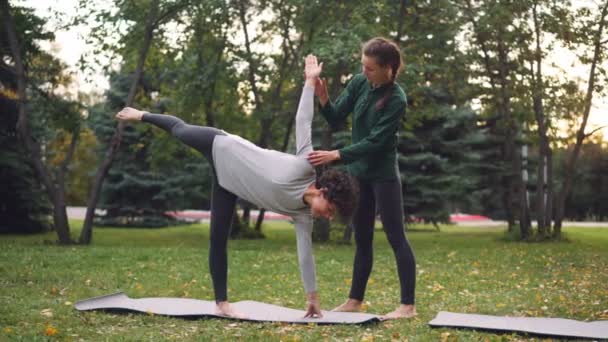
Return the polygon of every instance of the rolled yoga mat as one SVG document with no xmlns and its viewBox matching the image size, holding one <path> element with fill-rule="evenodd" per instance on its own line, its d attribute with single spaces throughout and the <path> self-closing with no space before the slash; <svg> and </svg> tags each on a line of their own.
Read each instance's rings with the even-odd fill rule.
<svg viewBox="0 0 608 342">
<path fill-rule="evenodd" d="M 122 292 L 83 300 L 75 303 L 75 308 L 80 311 L 97 310 L 118 310 L 133 311 L 151 314 L 189 318 L 210 317 L 229 318 L 215 314 L 215 302 L 195 299 L 159 297 L 132 299 Z M 371 314 L 322 311 L 323 318 L 303 318 L 305 311 L 287 308 L 275 305 L 253 301 L 242 301 L 233 303 L 234 309 L 249 317 L 244 321 L 271 322 L 333 324 L 359 324 L 377 322 L 381 320 L 380 316 Z"/>
<path fill-rule="evenodd" d="M 557 337 L 576 338 L 603 339 L 608 339 L 608 320 L 585 322 L 568 319 L 556 318 L 516 317 L 506 317 L 474 314 L 456 313 L 442 311 L 428 324 L 432 327 L 454 327 L 498 331 L 528 333 L 538 335 Z"/>
</svg>

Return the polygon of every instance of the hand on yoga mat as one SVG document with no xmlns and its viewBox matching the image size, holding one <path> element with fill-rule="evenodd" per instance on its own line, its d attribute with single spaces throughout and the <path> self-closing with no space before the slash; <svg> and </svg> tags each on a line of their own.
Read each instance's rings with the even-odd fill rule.
<svg viewBox="0 0 608 342">
<path fill-rule="evenodd" d="M 308 294 L 307 295 L 307 309 L 304 318 L 319 318 L 323 317 L 320 307 L 320 301 L 316 292 L 312 292 Z"/>
</svg>

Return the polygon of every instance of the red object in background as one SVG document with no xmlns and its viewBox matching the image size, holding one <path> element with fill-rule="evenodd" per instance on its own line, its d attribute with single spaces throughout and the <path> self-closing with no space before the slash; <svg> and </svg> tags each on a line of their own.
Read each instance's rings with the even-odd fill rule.
<svg viewBox="0 0 608 342">
<path fill-rule="evenodd" d="M 462 222 L 481 221 L 489 221 L 492 219 L 486 216 L 478 215 L 465 214 L 459 213 L 455 213 L 457 214 L 451 214 L 450 217 L 450 221 L 453 222 Z"/>
</svg>

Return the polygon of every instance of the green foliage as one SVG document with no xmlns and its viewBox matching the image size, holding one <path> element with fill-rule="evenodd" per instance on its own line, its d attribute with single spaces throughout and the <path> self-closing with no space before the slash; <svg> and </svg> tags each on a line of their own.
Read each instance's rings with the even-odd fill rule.
<svg viewBox="0 0 608 342">
<path fill-rule="evenodd" d="M 35 15 L 32 9 L 17 6 L 10 9 L 15 22 L 15 28 L 26 75 L 26 86 L 27 98 L 26 109 L 28 116 L 29 133 L 42 152 L 42 158 L 57 189 L 64 186 L 55 177 L 61 171 L 58 165 L 47 161 L 55 159 L 59 155 L 65 155 L 66 151 L 52 148 L 52 141 L 71 134 L 77 134 L 80 126 L 80 107 L 77 101 L 68 99 L 56 93 L 57 88 L 69 85 L 70 78 L 65 65 L 58 59 L 40 48 L 40 44 L 54 39 L 54 34 L 45 28 L 46 19 Z M 43 187 L 39 173 L 34 171 L 33 163 L 22 140 L 17 138 L 16 125 L 18 119 L 17 96 L 17 77 L 5 25 L 0 26 L 0 109 L 2 113 L 0 138 L 2 147 L 0 151 L 2 170 L 3 194 L 0 206 L 2 213 L 2 232 L 30 232 L 47 230 L 51 226 L 52 206 L 62 206 L 66 203 L 55 203 L 56 198 L 49 198 L 48 192 Z"/>
<path fill-rule="evenodd" d="M 480 212 L 482 207 L 478 193 L 480 182 L 481 169 L 486 167 L 481 157 L 483 150 L 479 150 L 479 143 L 488 140 L 476 125 L 475 114 L 469 109 L 465 108 L 453 110 L 448 105 L 437 109 L 433 118 L 428 117 L 421 121 L 419 127 L 412 132 L 401 137 L 399 148 L 401 156 L 399 160 L 404 186 L 404 204 L 407 216 L 414 216 L 427 222 L 449 222 L 449 214 L 453 212 Z"/>
<path fill-rule="evenodd" d="M 608 149 L 600 143 L 590 143 L 583 146 L 581 153 L 579 166 L 576 168 L 574 177 L 577 185 L 573 189 L 571 196 L 569 196 L 566 202 L 565 217 L 570 220 L 579 221 L 585 221 L 592 220 L 603 221 L 608 218 L 608 175 L 605 170 L 608 170 Z M 561 149 L 556 151 L 558 163 L 568 153 L 572 151 Z M 564 176 L 560 173 L 557 174 L 559 180 Z"/>
<path fill-rule="evenodd" d="M 449 1 L 296 1 L 292 0 L 226 1 L 161 0 L 152 45 L 145 61 L 143 78 L 134 103 L 137 108 L 176 115 L 191 124 L 212 125 L 273 149 L 282 149 L 287 141 L 287 151 L 293 151 L 293 120 L 302 83 L 301 59 L 308 53 L 315 53 L 324 64 L 324 77 L 328 78 L 331 98 L 335 98 L 349 79 L 360 70 L 360 43 L 379 34 L 398 41 L 405 59 L 405 69 L 398 79 L 408 95 L 408 107 L 402 130 L 399 151 L 407 213 L 434 222 L 446 220 L 450 211 L 478 212 L 499 219 L 508 216 L 506 206 L 515 200 L 506 197 L 519 172 L 512 169 L 513 157 L 525 142 L 531 149 L 530 173 L 534 181 L 534 157 L 538 143 L 532 98 L 535 93 L 533 8 L 537 9 L 543 44 L 541 54 L 546 61 L 559 45 L 578 52 L 579 60 L 588 64 L 599 13 L 588 4 L 575 7 L 571 1 Z M 210 169 L 197 154 L 181 146 L 165 133 L 145 126 L 129 128 L 104 193 L 102 206 L 119 203 L 122 209 L 138 207 L 160 218 L 167 209 L 209 207 Z M 103 157 L 114 130 L 113 114 L 124 105 L 138 59 L 144 24 L 152 0 L 114 1 L 106 7 L 82 0 L 72 25 L 87 23 L 93 26 L 86 42 L 95 49 L 83 59 L 83 69 L 102 66 L 112 80 L 103 103 L 89 108 L 89 125 L 99 142 L 94 157 Z M 559 76 L 542 76 L 543 100 L 552 147 L 571 143 L 586 103 L 579 83 Z M 67 136 L 81 129 L 77 104 L 32 95 L 34 129 L 39 140 L 66 146 Z M 18 27 L 29 27 L 23 44 L 29 67 L 38 74 L 35 86 L 62 83 L 61 64 L 40 52 L 35 42 L 53 36 L 41 29 L 45 21 L 33 16 L 31 10 L 21 9 L 17 16 Z M 350 143 L 349 122 L 334 133 L 318 115 L 313 124 L 313 141 L 316 148 L 339 148 Z M 606 72 L 600 62 L 595 91 L 603 95 Z M 248 37 L 253 49 L 248 49 L 242 37 L 241 8 L 248 25 Z M 47 149 L 49 160 L 60 162 L 65 149 Z M 578 202 L 593 205 L 604 198 L 594 194 L 592 199 L 577 194 Z M 569 137 L 562 136 L 557 120 L 567 121 Z M 599 184 L 594 175 L 584 178 L 595 185 Z M 580 172 L 598 173 L 581 167 Z"/>
<path fill-rule="evenodd" d="M 50 215 L 52 215 L 52 209 L 43 188 L 35 174 L 34 170 L 27 157 L 23 147 L 19 140 L 15 129 L 16 125 L 17 113 L 16 103 L 0 95 L 0 110 L 3 114 L 0 118 L 0 186 L 1 190 L 0 195 L 0 234 L 13 233 L 36 233 L 46 231 L 51 228 Z"/>
</svg>

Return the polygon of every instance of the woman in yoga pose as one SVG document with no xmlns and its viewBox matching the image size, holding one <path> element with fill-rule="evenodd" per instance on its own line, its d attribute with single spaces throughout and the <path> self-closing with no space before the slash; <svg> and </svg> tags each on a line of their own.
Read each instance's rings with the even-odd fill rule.
<svg viewBox="0 0 608 342">
<path fill-rule="evenodd" d="M 348 172 L 358 180 L 360 189 L 359 203 L 353 218 L 356 247 L 351 287 L 349 299 L 334 311 L 358 311 L 361 306 L 372 267 L 373 259 L 372 241 L 376 213 L 379 213 L 386 235 L 395 255 L 401 291 L 400 307 L 384 316 L 388 318 L 406 318 L 416 315 L 414 302 L 416 275 L 414 254 L 404 233 L 404 219 L 401 182 L 397 159 L 398 128 L 406 107 L 406 95 L 395 79 L 402 68 L 402 57 L 396 44 L 386 39 L 378 37 L 370 40 L 363 45 L 361 63 L 363 73 L 355 75 L 334 103 L 329 100 L 325 80 L 317 79 L 315 91 L 322 106 L 321 113 L 331 125 L 335 125 L 345 120 L 348 115 L 352 112 L 352 144 L 339 150 L 327 151 L 312 151 L 309 155 L 309 161 L 316 166 L 339 160 L 348 164 Z"/>
<path fill-rule="evenodd" d="M 209 264 L 215 295 L 217 314 L 243 319 L 242 314 L 234 310 L 228 301 L 227 290 L 227 243 L 237 196 L 264 208 L 292 217 L 295 223 L 298 259 L 307 300 L 306 317 L 322 316 L 316 285 L 316 279 L 311 236 L 314 216 L 331 219 L 337 214 L 345 218 L 351 216 L 357 203 L 358 187 L 348 174 L 335 170 L 327 170 L 317 180 L 315 170 L 305 157 L 312 151 L 311 127 L 313 115 L 314 87 L 322 69 L 315 56 L 309 55 L 305 61 L 305 81 L 296 116 L 296 155 L 261 148 L 242 138 L 215 128 L 189 125 L 174 116 L 148 113 L 127 107 L 115 115 L 118 120 L 129 121 L 141 121 L 158 126 L 189 146 L 201 152 L 212 165 L 214 176 L 211 204 Z"/>
</svg>

